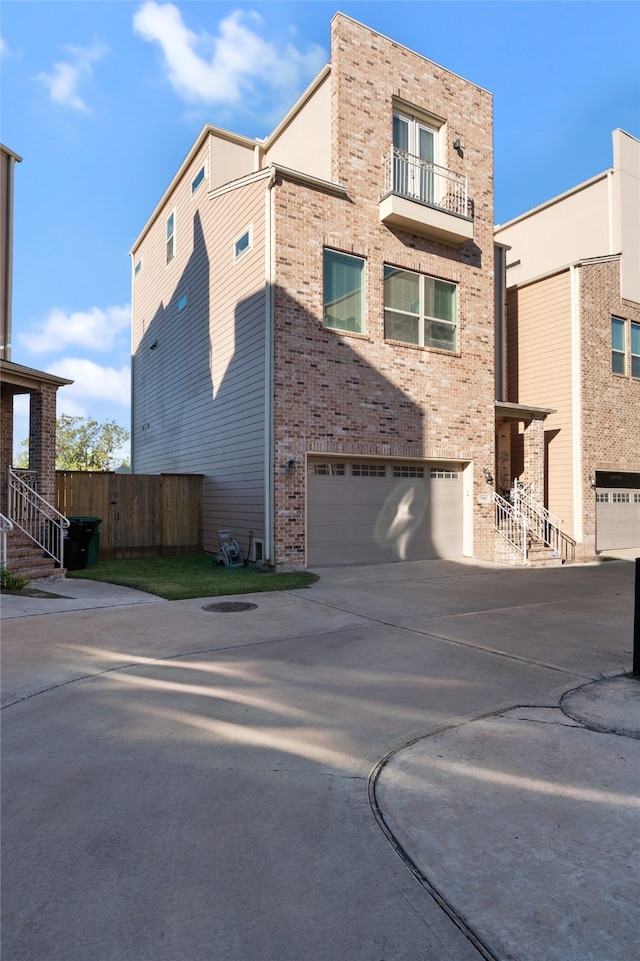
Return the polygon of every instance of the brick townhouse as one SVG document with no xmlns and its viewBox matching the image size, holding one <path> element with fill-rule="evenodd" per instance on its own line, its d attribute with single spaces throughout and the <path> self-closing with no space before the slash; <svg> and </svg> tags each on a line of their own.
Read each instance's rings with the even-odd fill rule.
<svg viewBox="0 0 640 961">
<path fill-rule="evenodd" d="M 507 309 L 507 399 L 520 405 L 539 404 L 551 409 L 544 423 L 544 476 L 538 479 L 537 495 L 576 542 L 577 556 L 590 557 L 609 549 L 640 549 L 640 140 L 619 129 L 613 132 L 613 162 L 612 167 L 496 229 L 497 243 L 506 245 Z M 502 483 L 520 474 L 523 464 L 522 437 L 515 428 L 502 449 Z"/>
<path fill-rule="evenodd" d="M 132 248 L 133 357 L 132 455 L 134 472 L 201 472 L 204 476 L 204 547 L 215 553 L 218 529 L 229 527 L 250 557 L 274 569 L 438 557 L 495 557 L 494 508 L 489 483 L 495 470 L 495 392 L 492 98 L 487 91 L 339 13 L 331 23 L 331 59 L 268 138 L 253 139 L 205 125 Z M 522 417 L 519 407 L 502 406 L 507 417 Z"/>
</svg>

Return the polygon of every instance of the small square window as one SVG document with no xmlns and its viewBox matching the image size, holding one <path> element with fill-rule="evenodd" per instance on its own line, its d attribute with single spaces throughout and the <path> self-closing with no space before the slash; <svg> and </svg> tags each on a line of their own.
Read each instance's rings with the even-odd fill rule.
<svg viewBox="0 0 640 961">
<path fill-rule="evenodd" d="M 609 493 L 599 492 L 596 495 L 596 503 L 609 503 Z"/>
<path fill-rule="evenodd" d="M 252 237 L 251 236 L 251 228 L 249 228 L 235 241 L 234 248 L 234 257 L 237 261 L 246 251 L 250 249 Z"/>
<path fill-rule="evenodd" d="M 203 165 L 198 172 L 196 176 L 192 182 L 191 189 L 193 195 L 205 178 L 205 166 Z"/>
<path fill-rule="evenodd" d="M 324 253 L 324 280 L 323 295 L 325 328 L 364 334 L 364 259 L 326 249 Z"/>
<path fill-rule="evenodd" d="M 626 346 L 625 342 L 626 326 L 624 319 L 613 317 L 611 319 L 611 330 L 612 372 L 619 374 L 626 374 L 626 369 L 625 360 Z"/>
</svg>

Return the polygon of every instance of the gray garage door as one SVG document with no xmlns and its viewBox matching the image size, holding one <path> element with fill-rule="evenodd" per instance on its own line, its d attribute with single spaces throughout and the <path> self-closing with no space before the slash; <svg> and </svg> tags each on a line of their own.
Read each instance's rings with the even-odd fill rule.
<svg viewBox="0 0 640 961">
<path fill-rule="evenodd" d="M 596 551 L 603 551 L 617 549 L 636 548 L 640 550 L 640 489 L 605 489 L 599 488 L 596 493 Z"/>
<path fill-rule="evenodd" d="M 413 560 L 461 556 L 463 532 L 462 464 L 401 463 L 378 460 L 357 460 L 309 458 L 307 477 L 307 562 L 309 566 Z"/>
</svg>

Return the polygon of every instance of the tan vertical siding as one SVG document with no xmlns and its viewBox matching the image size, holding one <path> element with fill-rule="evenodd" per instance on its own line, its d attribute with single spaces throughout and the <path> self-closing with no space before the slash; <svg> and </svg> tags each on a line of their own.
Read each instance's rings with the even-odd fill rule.
<svg viewBox="0 0 640 961">
<path fill-rule="evenodd" d="M 514 402 L 557 409 L 545 422 L 545 436 L 548 454 L 548 508 L 563 521 L 563 528 L 569 535 L 573 534 L 573 435 L 571 356 L 571 295 L 569 270 L 509 292 L 508 305 L 508 371 L 509 399 Z"/>
</svg>

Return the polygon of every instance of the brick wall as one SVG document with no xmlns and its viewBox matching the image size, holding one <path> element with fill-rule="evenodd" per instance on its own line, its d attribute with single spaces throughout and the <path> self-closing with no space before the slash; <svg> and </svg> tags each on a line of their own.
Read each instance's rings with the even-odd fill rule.
<svg viewBox="0 0 640 961">
<path fill-rule="evenodd" d="M 640 305 L 620 298 L 620 261 L 616 260 L 582 265 L 580 269 L 581 382 L 582 432 L 582 466 L 581 477 L 583 500 L 583 515 L 584 551 L 587 556 L 595 552 L 595 493 L 589 480 L 597 470 L 616 470 L 640 472 L 640 379 L 630 377 L 630 321 L 640 322 Z M 611 368 L 611 329 L 610 322 L 612 315 L 626 320 L 627 369 L 624 375 L 613 374 Z"/>
<path fill-rule="evenodd" d="M 451 460 L 474 463 L 474 555 L 494 557 L 493 507 L 477 504 L 477 496 L 487 491 L 481 468 L 494 469 L 494 360 L 492 100 L 490 94 L 397 44 L 340 15 L 332 23 L 332 167 L 335 180 L 347 187 L 347 198 L 284 179 L 274 188 L 275 252 L 275 541 L 279 548 L 276 565 L 293 567 L 305 564 L 305 453 L 315 451 Z M 475 205 L 474 240 L 454 249 L 421 235 L 388 228 L 379 222 L 379 201 L 385 187 L 381 159 L 391 145 L 394 98 L 446 121 L 441 131 L 447 166 L 469 176 L 469 194 Z M 458 283 L 458 354 L 384 343 L 383 267 L 386 263 Z M 366 258 L 366 334 L 339 334 L 322 327 L 324 246 Z M 456 138 L 463 140 L 464 158 L 459 157 L 452 145 Z M 293 475 L 285 473 L 290 458 L 298 464 Z"/>
</svg>

